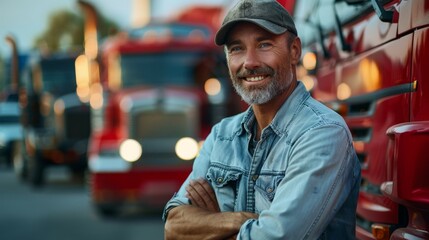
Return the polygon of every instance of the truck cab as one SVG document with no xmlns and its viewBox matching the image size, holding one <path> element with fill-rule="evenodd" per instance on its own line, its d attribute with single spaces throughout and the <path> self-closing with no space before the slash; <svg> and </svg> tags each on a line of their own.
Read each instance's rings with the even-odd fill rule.
<svg viewBox="0 0 429 240">
<path fill-rule="evenodd" d="M 214 124 L 222 118 L 238 112 L 242 107 L 239 100 L 230 86 L 223 49 L 215 45 L 213 40 L 214 30 L 213 22 L 220 16 L 221 8 L 202 8 L 197 11 L 191 10 L 172 20 L 153 21 L 143 27 L 130 29 L 106 40 L 102 44 L 95 64 L 99 66 L 100 79 L 90 84 L 101 89 L 102 94 L 96 95 L 93 91 L 90 100 L 99 95 L 99 100 L 91 102 L 92 110 L 93 128 L 90 139 L 90 149 L 88 154 L 91 200 L 97 212 L 104 216 L 114 216 L 127 206 L 136 206 L 145 210 L 161 210 L 191 172 L 193 161 L 197 155 L 201 144 Z M 196 13 L 201 21 L 196 20 L 192 13 Z"/>
<path fill-rule="evenodd" d="M 362 167 L 362 179 L 357 209 L 357 239 L 429 239 L 429 181 L 421 171 L 428 169 L 427 158 L 422 146 L 427 144 L 427 122 L 429 118 L 429 85 L 427 79 L 429 64 L 429 2 L 424 0 L 329 0 L 327 1 L 298 1 L 294 14 L 298 31 L 303 41 L 304 53 L 299 77 L 305 84 L 314 97 L 341 114 L 345 119 L 353 136 L 354 145 Z"/>
</svg>

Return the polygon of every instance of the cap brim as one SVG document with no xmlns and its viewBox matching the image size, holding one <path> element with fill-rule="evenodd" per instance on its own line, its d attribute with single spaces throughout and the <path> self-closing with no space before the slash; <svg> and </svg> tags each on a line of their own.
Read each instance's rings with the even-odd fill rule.
<svg viewBox="0 0 429 240">
<path fill-rule="evenodd" d="M 234 20 L 229 22 L 225 24 L 220 28 L 216 34 L 215 39 L 215 43 L 220 46 L 226 43 L 227 37 L 227 35 L 231 29 L 234 25 L 240 22 L 248 22 L 253 23 L 266 30 L 274 34 L 278 35 L 283 33 L 287 31 L 287 28 L 279 26 L 269 21 L 261 19 L 254 19 L 242 18 L 240 19 Z"/>
</svg>

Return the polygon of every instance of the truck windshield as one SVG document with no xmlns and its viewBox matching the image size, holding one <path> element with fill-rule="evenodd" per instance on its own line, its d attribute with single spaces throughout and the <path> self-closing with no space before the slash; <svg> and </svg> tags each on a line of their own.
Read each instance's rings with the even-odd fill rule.
<svg viewBox="0 0 429 240">
<path fill-rule="evenodd" d="M 52 94 L 58 96 L 74 92 L 76 91 L 75 69 L 74 62 L 74 58 L 66 58 L 62 59 L 43 59 L 41 62 L 41 70 L 43 86 L 44 91 L 50 92 Z"/>
<path fill-rule="evenodd" d="M 19 121 L 20 113 L 19 106 L 17 102 L 1 102 L 0 105 L 0 124 L 13 123 L 18 123 Z"/>
<path fill-rule="evenodd" d="M 170 85 L 177 85 L 186 86 L 195 85 L 194 81 L 195 67 L 202 55 L 202 52 L 192 52 L 189 51 L 185 52 L 171 52 L 155 53 L 135 54 L 121 55 L 120 59 L 121 77 L 122 87 L 126 88 L 141 85 L 159 86 Z"/>
</svg>

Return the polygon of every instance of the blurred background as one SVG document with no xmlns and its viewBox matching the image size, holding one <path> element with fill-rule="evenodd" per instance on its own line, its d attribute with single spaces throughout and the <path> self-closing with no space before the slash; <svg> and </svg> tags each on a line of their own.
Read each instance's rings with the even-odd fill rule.
<svg viewBox="0 0 429 240">
<path fill-rule="evenodd" d="M 36 1 L 22 0 L 18 1 L 4 0 L 0 2 L 0 127 L 0 239 L 163 239 L 162 208 L 190 172 L 192 163 L 211 126 L 223 117 L 236 113 L 245 108 L 228 86 L 223 50 L 213 44 L 213 35 L 221 20 L 224 12 L 233 2 L 224 0 L 197 1 L 141 0 L 115 1 L 111 0 L 63 1 L 48 0 Z"/>
<path fill-rule="evenodd" d="M 165 204 L 179 188 L 191 170 L 192 164 L 212 126 L 223 118 L 243 111 L 248 108 L 231 88 L 223 48 L 215 45 L 213 39 L 225 13 L 236 1 L 220 0 L 184 0 L 180 1 L 162 0 L 62 0 L 1 0 L 0 8 L 0 239 L 70 240 L 75 239 L 163 239 L 162 211 Z M 415 169 L 427 169 L 425 150 L 427 139 L 404 134 L 404 144 L 393 145 L 394 138 L 385 136 L 397 123 L 409 123 L 423 135 L 427 133 L 427 126 L 409 122 L 427 120 L 427 86 L 423 81 L 427 64 L 429 0 L 278 0 L 293 16 L 303 47 L 302 58 L 297 67 L 297 77 L 314 97 L 341 114 L 349 125 L 363 172 L 357 211 L 357 238 L 362 239 L 389 239 L 390 234 L 403 237 L 404 232 L 427 240 L 427 197 L 420 194 L 427 185 L 426 172 Z M 401 186 L 402 195 L 382 190 L 382 186 Z M 390 179 L 396 174 L 402 178 Z"/>
<path fill-rule="evenodd" d="M 0 13 L 2 17 L 0 24 L 0 36 L 5 36 L 11 34 L 17 38 L 17 42 L 21 49 L 27 51 L 37 46 L 36 39 L 41 37 L 48 30 L 50 21 L 60 12 L 67 12 L 79 15 L 79 8 L 76 1 L 68 0 L 63 1 L 45 0 L 36 2 L 28 0 L 23 0 L 17 1 L 5 0 L 0 2 Z M 176 12 L 192 5 L 220 5 L 225 6 L 230 4 L 234 1 L 218 0 L 209 0 L 205 1 L 189 0 L 178 1 L 158 0 L 154 1 L 149 0 L 145 1 L 133 0 L 118 1 L 110 0 L 89 0 L 88 2 L 93 3 L 106 18 L 116 24 L 121 28 L 129 28 L 141 24 L 144 19 L 148 17 L 159 18 L 167 18 Z M 6 57 L 10 54 L 10 50 L 6 44 L 0 44 L 0 55 Z M 149 9 L 143 9 L 142 4 L 150 4 Z"/>
<path fill-rule="evenodd" d="M 171 1 L 167 0 L 78 0 L 56 1 L 2 0 L 0 7 L 0 239 L 12 240 L 19 239 L 51 240 L 64 239 L 163 239 L 162 209 L 190 173 L 192 164 L 212 126 L 223 118 L 243 111 L 248 108 L 231 88 L 223 48 L 215 45 L 213 39 L 225 13 L 236 2 L 223 0 L 200 1 L 196 0 Z M 372 179 L 386 176 L 385 160 L 388 153 L 386 131 L 389 126 L 414 117 L 402 115 L 404 107 L 380 113 L 372 107 L 383 100 L 368 97 L 385 96 L 374 94 L 397 84 L 396 71 L 406 73 L 407 61 L 412 51 L 425 53 L 424 36 L 406 39 L 395 28 L 400 25 L 379 18 L 377 1 L 361 0 L 277 0 L 293 15 L 303 47 L 302 60 L 297 67 L 297 77 L 314 97 L 330 106 L 345 117 L 370 119 L 374 126 L 364 125 L 351 127 L 358 155 L 364 170 L 371 162 L 376 170 L 364 172 L 360 196 L 379 191 L 379 185 L 385 180 L 371 183 Z M 366 197 L 360 199 L 358 205 L 358 229 L 360 237 L 372 234 L 386 240 L 390 230 L 406 225 L 407 214 L 397 213 L 398 222 L 393 221 L 394 211 L 386 212 L 382 209 L 395 208 L 387 197 L 378 194 L 372 201 L 378 208 L 371 207 Z M 420 7 L 425 1 L 382 0 L 384 4 L 406 11 L 412 9 L 417 14 L 402 14 L 400 20 L 420 24 L 406 34 L 412 34 L 427 22 L 428 7 Z M 397 47 L 396 40 L 416 39 L 416 48 Z M 374 215 L 396 228 L 373 224 Z M 402 78 L 407 90 L 414 79 Z M 384 124 L 377 130 L 375 115 Z M 420 88 L 420 97 L 427 88 Z M 398 95 L 398 102 L 407 103 Z M 398 56 L 403 56 L 404 61 L 398 61 Z"/>
</svg>

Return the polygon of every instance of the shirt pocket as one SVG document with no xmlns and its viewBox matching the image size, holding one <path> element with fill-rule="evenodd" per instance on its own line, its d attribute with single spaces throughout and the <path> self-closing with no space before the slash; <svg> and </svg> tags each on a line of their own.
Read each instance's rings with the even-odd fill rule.
<svg viewBox="0 0 429 240">
<path fill-rule="evenodd" d="M 284 176 L 262 175 L 260 175 L 255 184 L 255 209 L 256 213 L 260 214 L 262 211 L 268 209 L 271 205 L 276 193 L 277 187 Z"/>
<path fill-rule="evenodd" d="M 242 175 L 242 172 L 232 169 L 227 169 L 220 167 L 212 166 L 208 168 L 208 172 L 206 177 L 210 181 L 216 195 L 219 205 L 221 211 L 234 211 L 235 207 L 235 203 L 237 191 L 236 191 L 240 180 Z"/>
</svg>

